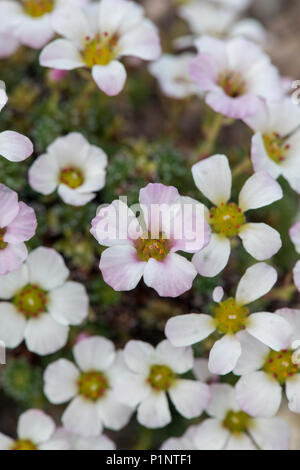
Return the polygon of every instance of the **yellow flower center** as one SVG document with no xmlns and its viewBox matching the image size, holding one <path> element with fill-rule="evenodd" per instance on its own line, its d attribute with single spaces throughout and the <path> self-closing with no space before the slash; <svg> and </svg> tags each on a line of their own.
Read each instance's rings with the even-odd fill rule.
<svg viewBox="0 0 300 470">
<path fill-rule="evenodd" d="M 3 239 L 6 232 L 6 230 L 7 229 L 4 228 L 0 229 L 0 250 L 2 250 L 6 248 L 7 244 Z"/>
<path fill-rule="evenodd" d="M 163 234 L 160 234 L 160 238 L 158 239 L 147 238 L 143 237 L 135 242 L 135 246 L 137 251 L 137 257 L 142 261 L 148 261 L 151 257 L 159 261 L 163 261 L 170 252 L 170 240 L 163 238 Z"/>
<path fill-rule="evenodd" d="M 150 384 L 154 390 L 161 391 L 167 391 L 171 386 L 175 379 L 175 375 L 173 371 L 167 366 L 163 365 L 153 365 L 150 370 L 150 374 L 147 380 Z"/>
<path fill-rule="evenodd" d="M 236 236 L 239 232 L 241 227 L 245 224 L 246 220 L 245 216 L 241 209 L 234 203 L 223 203 L 217 207 L 213 207 L 210 211 L 209 222 L 214 231 L 227 237 L 231 237 Z"/>
<path fill-rule="evenodd" d="M 36 450 L 38 449 L 36 445 L 30 440 L 27 440 L 23 439 L 25 440 L 19 440 L 15 441 L 12 447 L 11 446 L 11 450 Z"/>
<path fill-rule="evenodd" d="M 92 39 L 88 37 L 86 39 L 86 44 L 82 53 L 83 59 L 88 67 L 92 68 L 95 65 L 106 65 L 110 63 L 118 54 L 117 48 L 118 44 L 118 35 L 114 34 L 112 35 L 106 32 L 102 34 L 98 34 Z"/>
<path fill-rule="evenodd" d="M 275 132 L 271 134 L 264 135 L 263 138 L 265 149 L 268 155 L 274 162 L 279 163 L 283 162 L 285 159 L 285 154 L 290 148 L 290 144 L 286 143 L 285 139 L 284 139 L 277 133 Z"/>
<path fill-rule="evenodd" d="M 42 313 L 46 311 L 47 303 L 47 296 L 45 291 L 40 288 L 36 285 L 32 285 L 28 284 L 14 297 L 13 302 L 17 309 L 28 318 L 37 317 Z"/>
<path fill-rule="evenodd" d="M 45 14 L 53 12 L 55 0 L 23 0 L 23 4 L 25 12 L 29 15 L 33 17 L 40 17 L 44 15 Z"/>
<path fill-rule="evenodd" d="M 226 71 L 221 73 L 218 79 L 217 84 L 222 88 L 227 95 L 233 98 L 236 98 L 246 93 L 246 84 L 243 78 L 239 73 L 232 71 Z"/>
<path fill-rule="evenodd" d="M 219 303 L 214 312 L 215 317 L 217 324 L 217 328 L 220 333 L 225 334 L 233 334 L 245 328 L 246 321 L 249 313 L 249 309 L 247 307 L 238 305 L 233 297 L 228 299 L 224 301 Z"/>
<path fill-rule="evenodd" d="M 77 383 L 79 394 L 84 396 L 87 400 L 95 401 L 104 396 L 109 386 L 107 379 L 103 373 L 99 371 L 88 371 L 90 372 L 85 372 L 81 374 Z"/>
<path fill-rule="evenodd" d="M 281 384 L 284 384 L 289 377 L 291 377 L 299 372 L 299 368 L 293 362 L 292 358 L 293 354 L 293 350 L 282 350 L 278 352 L 272 350 L 269 354 L 264 365 L 263 370 L 268 373 L 274 378 Z"/>
<path fill-rule="evenodd" d="M 246 431 L 247 431 L 248 425 L 249 427 L 250 416 L 242 411 L 238 411 L 229 410 L 223 422 L 223 426 L 231 432 L 231 433 L 236 434 L 240 434 Z"/>
<path fill-rule="evenodd" d="M 75 189 L 79 187 L 83 184 L 84 180 L 84 178 L 81 170 L 77 168 L 71 167 L 67 167 L 69 168 L 64 168 L 60 173 L 59 182 L 64 184 L 73 189 Z"/>
</svg>

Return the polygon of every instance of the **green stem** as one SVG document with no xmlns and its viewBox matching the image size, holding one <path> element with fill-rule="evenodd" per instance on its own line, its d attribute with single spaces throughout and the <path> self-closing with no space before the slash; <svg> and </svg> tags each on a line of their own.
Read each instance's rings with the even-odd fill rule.
<svg viewBox="0 0 300 470">
<path fill-rule="evenodd" d="M 216 113 L 213 120 L 206 133 L 206 137 L 205 141 L 198 146 L 195 153 L 194 157 L 192 157 L 193 163 L 197 162 L 197 161 L 207 157 L 213 153 L 217 140 L 221 131 L 224 126 L 232 123 L 232 120 L 227 118 L 221 114 Z"/>
<path fill-rule="evenodd" d="M 247 172 L 251 167 L 251 161 L 247 158 L 248 159 L 243 159 L 232 171 L 232 177 L 234 178 L 241 175 L 242 174 Z"/>
</svg>

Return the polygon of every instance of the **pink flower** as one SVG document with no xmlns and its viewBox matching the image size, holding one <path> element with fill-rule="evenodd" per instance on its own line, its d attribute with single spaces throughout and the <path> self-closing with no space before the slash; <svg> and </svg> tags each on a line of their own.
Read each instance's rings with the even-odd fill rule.
<svg viewBox="0 0 300 470">
<path fill-rule="evenodd" d="M 132 210 L 122 201 L 116 200 L 108 207 L 100 209 L 97 216 L 93 219 L 91 232 L 101 245 L 108 246 L 102 255 L 100 262 L 100 267 L 104 280 L 117 291 L 125 291 L 135 289 L 142 276 L 147 286 L 155 289 L 160 296 L 177 297 L 190 289 L 197 273 L 191 262 L 176 252 L 180 250 L 193 253 L 207 245 L 210 237 L 210 230 L 204 218 L 204 206 L 191 198 L 181 197 L 175 187 L 155 183 L 148 185 L 140 191 L 140 208 L 141 215 L 138 220 Z"/>
<path fill-rule="evenodd" d="M 199 54 L 192 62 L 190 68 L 191 77 L 199 87 L 201 91 L 206 92 L 206 103 L 215 111 L 232 118 L 243 119 L 256 113 L 259 105 L 259 98 L 264 98 L 270 100 L 275 100 L 283 94 L 279 75 L 277 69 L 271 64 L 270 59 L 259 46 L 246 39 L 239 37 L 226 41 L 205 36 L 197 40 L 196 44 Z"/>
<path fill-rule="evenodd" d="M 51 69 L 49 72 L 49 77 L 50 81 L 55 82 L 59 82 L 65 78 L 67 76 L 68 72 L 64 70 L 55 69 Z"/>
<path fill-rule="evenodd" d="M 27 257 L 27 249 L 24 243 L 33 237 L 36 231 L 37 223 L 34 210 L 22 202 L 18 202 L 18 196 L 16 192 L 1 184 L 0 187 L 0 275 L 4 275 L 11 271 L 18 269 Z"/>
</svg>

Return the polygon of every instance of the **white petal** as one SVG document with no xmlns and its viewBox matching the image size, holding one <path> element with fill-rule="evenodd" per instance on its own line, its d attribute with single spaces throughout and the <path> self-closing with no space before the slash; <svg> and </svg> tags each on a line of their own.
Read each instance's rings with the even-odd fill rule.
<svg viewBox="0 0 300 470">
<path fill-rule="evenodd" d="M 171 420 L 171 416 L 168 403 L 166 394 L 163 392 L 156 392 L 151 394 L 142 402 L 138 408 L 137 415 L 137 419 L 139 423 L 148 428 L 160 428 L 166 426 Z"/>
<path fill-rule="evenodd" d="M 43 411 L 35 409 L 31 409 L 21 414 L 18 423 L 17 432 L 19 439 L 27 439 L 37 444 L 45 442 L 50 439 L 55 429 L 55 424 L 52 418 L 45 414 Z"/>
<path fill-rule="evenodd" d="M 103 337 L 95 336 L 83 340 L 79 342 L 74 346 L 73 351 L 74 357 L 76 362 L 82 371 L 87 371 L 92 370 L 105 371 L 111 367 L 116 357 L 115 349 L 113 343 L 109 340 Z"/>
<path fill-rule="evenodd" d="M 281 187 L 268 173 L 264 172 L 257 172 L 248 179 L 244 185 L 239 195 L 239 205 L 243 212 L 244 212 L 250 209 L 255 209 L 269 205 L 276 201 L 280 200 L 283 196 L 283 193 Z"/>
<path fill-rule="evenodd" d="M 70 447 L 69 443 L 67 441 L 60 439 L 52 439 L 40 445 L 39 446 L 39 450 L 71 450 Z"/>
<path fill-rule="evenodd" d="M 275 311 L 276 314 L 279 315 L 285 319 L 291 325 L 292 329 L 292 338 L 291 343 L 300 339 L 300 310 L 296 309 L 283 308 Z"/>
<path fill-rule="evenodd" d="M 261 312 L 259 313 L 255 313 L 249 316 L 246 325 L 246 330 L 257 339 L 271 348 L 276 351 L 287 348 L 290 345 L 292 337 L 292 329 L 289 323 L 282 317 L 273 313 Z"/>
<path fill-rule="evenodd" d="M 300 292 L 300 260 L 299 260 L 294 267 L 293 272 L 293 278 L 295 285 Z"/>
<path fill-rule="evenodd" d="M 272 177 L 277 179 L 281 173 L 281 166 L 274 162 L 268 155 L 266 151 L 262 134 L 260 132 L 255 134 L 252 138 L 251 145 L 251 158 L 254 170 L 257 171 L 262 171 L 266 172 L 272 176 Z"/>
<path fill-rule="evenodd" d="M 14 440 L 11 438 L 1 433 L 0 434 L 0 450 L 10 450 L 14 443 Z"/>
<path fill-rule="evenodd" d="M 0 302 L 0 340 L 3 341 L 8 348 L 14 348 L 18 346 L 22 341 L 24 336 L 24 330 L 26 325 L 26 321 L 25 316 L 19 313 L 13 304 L 6 302 Z"/>
<path fill-rule="evenodd" d="M 241 377 L 236 386 L 236 394 L 237 400 L 242 410 L 252 416 L 267 417 L 274 416 L 278 411 L 281 401 L 281 388 L 277 381 L 264 372 L 262 371 L 257 371 Z"/>
<path fill-rule="evenodd" d="M 12 162 L 20 162 L 28 158 L 33 152 L 33 145 L 31 141 L 25 136 L 16 132 L 12 131 L 5 131 L 0 133 L 0 154 L 8 160 Z"/>
<path fill-rule="evenodd" d="M 89 304 L 87 293 L 85 287 L 79 283 L 70 281 L 57 288 L 50 292 L 47 307 L 49 312 L 56 321 L 64 325 L 76 325 L 81 324 L 88 314 L 88 302 Z"/>
<path fill-rule="evenodd" d="M 290 378 L 286 381 L 286 393 L 289 403 L 289 408 L 291 411 L 299 414 L 300 412 L 300 375 L 298 372 L 297 374 Z"/>
<path fill-rule="evenodd" d="M 293 225 L 289 231 L 289 234 L 292 241 L 295 246 L 297 253 L 300 253 L 300 222 L 297 222 L 297 223 Z"/>
<path fill-rule="evenodd" d="M 224 375 L 232 371 L 236 365 L 239 358 L 241 354 L 241 346 L 239 341 L 235 335 L 225 335 L 222 339 L 216 341 L 210 352 L 209 359 L 209 368 L 210 372 L 220 375 Z"/>
<path fill-rule="evenodd" d="M 208 245 L 203 249 L 197 253 L 193 256 L 192 261 L 198 273 L 203 276 L 209 277 L 213 277 L 220 273 L 225 267 L 227 265 L 230 254 L 231 248 L 229 239 L 226 238 L 217 234 L 212 234 L 211 239 Z"/>
<path fill-rule="evenodd" d="M 36 318 L 32 318 L 27 322 L 24 333 L 24 337 L 27 348 L 31 351 L 41 355 L 46 355 L 54 353 L 63 347 L 67 342 L 69 327 L 59 324 L 48 314 L 43 314 Z"/>
<path fill-rule="evenodd" d="M 53 12 L 52 19 L 52 24 L 54 28 L 57 33 L 74 42 L 79 46 L 83 43 L 86 37 L 92 37 L 92 30 L 88 22 L 87 18 L 82 8 L 74 4 L 68 5 L 64 5 Z"/>
<path fill-rule="evenodd" d="M 137 373 L 145 375 L 148 374 L 150 366 L 153 362 L 155 355 L 155 351 L 152 345 L 143 341 L 131 340 L 125 345 L 124 351 L 124 358 L 125 362 L 129 369 Z"/>
<path fill-rule="evenodd" d="M 239 237 L 242 239 L 243 245 L 246 251 L 257 260 L 262 261 L 270 258 L 277 253 L 280 249 L 282 245 L 281 238 L 279 232 L 268 225 L 263 223 L 248 223 L 243 225 L 239 232 Z"/>
<path fill-rule="evenodd" d="M 136 27 L 127 32 L 125 35 L 120 38 L 120 44 L 121 54 L 124 55 L 134 56 L 146 60 L 154 60 L 158 59 L 161 53 L 161 48 L 160 44 L 158 31 L 156 27 L 152 22 L 147 19 L 145 19 Z"/>
<path fill-rule="evenodd" d="M 101 419 L 97 411 L 97 407 L 96 403 L 87 400 L 80 396 L 74 398 L 63 413 L 62 420 L 63 424 L 67 430 L 87 437 L 92 436 L 98 436 L 102 430 L 102 426 Z"/>
<path fill-rule="evenodd" d="M 152 393 L 152 387 L 148 384 L 144 375 L 140 375 L 125 371 L 126 372 L 121 373 L 119 378 L 117 379 L 114 387 L 114 391 L 119 401 L 131 407 L 136 407 L 140 403 L 146 399 L 148 395 Z"/>
<path fill-rule="evenodd" d="M 277 418 L 256 418 L 253 422 L 252 426 L 249 428 L 249 432 L 254 440 L 258 445 L 260 449 L 265 450 L 289 450 L 290 442 L 290 431 L 288 423 L 281 419 Z"/>
<path fill-rule="evenodd" d="M 155 353 L 156 364 L 161 364 L 169 366 L 172 370 L 178 374 L 184 373 L 192 369 L 193 365 L 193 353 L 192 348 L 188 347 L 181 347 L 176 348 L 167 340 L 163 340 L 158 344 L 156 348 Z"/>
<path fill-rule="evenodd" d="M 27 260 L 27 264 L 29 275 L 30 284 L 36 284 L 47 291 L 56 288 L 64 283 L 69 275 L 69 271 L 66 266 L 63 257 L 52 248 L 39 247 L 30 253 Z"/>
<path fill-rule="evenodd" d="M 276 270 L 272 267 L 265 263 L 257 263 L 247 269 L 245 273 L 240 280 L 237 289 L 235 298 L 237 303 L 240 305 L 246 305 L 254 301 L 268 293 L 272 288 L 276 282 L 278 277 Z"/>
<path fill-rule="evenodd" d="M 215 155 L 195 164 L 192 168 L 192 172 L 195 183 L 197 187 L 213 204 L 217 206 L 221 203 L 225 203 L 229 200 L 231 193 L 231 187 L 232 181 L 231 172 L 227 157 L 224 155 Z"/>
<path fill-rule="evenodd" d="M 19 243 L 17 244 L 8 244 L 5 249 L 0 251 L 0 275 L 5 275 L 10 272 L 14 271 L 21 268 L 22 263 L 27 259 L 28 253 L 25 243 Z"/>
<path fill-rule="evenodd" d="M 184 346 L 189 346 L 203 340 L 211 334 L 216 328 L 214 320 L 211 316 L 203 314 L 187 314 L 170 318 L 167 322 L 165 329 L 165 335 L 173 345 L 177 347 Z"/>
<path fill-rule="evenodd" d="M 210 386 L 211 392 L 211 399 L 208 407 L 207 408 L 207 413 L 211 416 L 223 420 L 229 410 L 238 411 L 238 405 L 236 400 L 235 389 L 231 385 L 227 384 L 214 384 Z"/>
<path fill-rule="evenodd" d="M 64 184 L 60 184 L 58 187 L 58 193 L 61 198 L 65 203 L 76 207 L 80 207 L 86 204 L 95 198 L 95 194 L 90 192 L 83 193 L 81 192 L 77 189 L 73 189 Z"/>
<path fill-rule="evenodd" d="M 231 435 L 225 450 L 257 450 L 256 446 L 254 444 L 248 436 L 244 433 L 237 435 Z"/>
<path fill-rule="evenodd" d="M 194 361 L 193 373 L 197 380 L 201 382 L 211 383 L 218 381 L 218 376 L 215 375 L 210 373 L 208 367 L 208 359 L 204 358 L 195 358 Z"/>
<path fill-rule="evenodd" d="M 120 403 L 116 398 L 113 392 L 109 392 L 107 395 L 97 402 L 97 410 L 105 427 L 117 431 L 126 426 L 133 412 L 133 409 L 124 404 Z"/>
<path fill-rule="evenodd" d="M 175 407 L 179 413 L 183 416 L 188 419 L 194 418 L 200 416 L 209 403 L 210 395 L 210 391 L 209 387 L 205 384 L 196 381 L 190 380 L 185 380 L 181 379 L 176 381 L 174 385 L 169 389 L 169 394 L 172 401 Z"/>
<path fill-rule="evenodd" d="M 206 420 L 199 425 L 195 434 L 194 441 L 196 445 L 197 450 L 222 450 L 224 447 L 229 437 L 229 432 L 224 428 L 219 420 L 210 418 Z"/>
<path fill-rule="evenodd" d="M 51 40 L 54 35 L 53 27 L 51 26 L 50 15 L 46 14 L 38 18 L 34 18 L 29 15 L 22 15 L 22 20 L 15 23 L 14 33 L 20 42 L 25 45 L 34 49 L 40 49 Z"/>
<path fill-rule="evenodd" d="M 25 263 L 21 268 L 6 275 L 1 276 L 0 289 L 0 299 L 4 299 L 6 300 L 10 299 L 20 290 L 28 283 L 28 273 L 27 268 Z"/>
<path fill-rule="evenodd" d="M 80 67 L 85 65 L 81 56 L 78 50 L 75 45 L 71 41 L 63 39 L 57 39 L 46 46 L 42 51 L 40 57 L 40 65 L 45 67 L 56 68 L 60 70 L 72 70 Z"/>
<path fill-rule="evenodd" d="M 222 286 L 218 286 L 214 289 L 212 297 L 214 301 L 214 302 L 219 303 L 222 301 L 224 294 L 224 290 Z"/>
<path fill-rule="evenodd" d="M 63 358 L 48 365 L 44 373 L 44 392 L 46 396 L 51 403 L 58 404 L 68 401 L 74 397 L 77 393 L 77 383 L 80 373 L 76 366 L 70 361 Z"/>
<path fill-rule="evenodd" d="M 42 194 L 47 195 L 51 194 L 56 188 L 58 184 L 59 171 L 59 167 L 57 161 L 52 154 L 43 154 L 36 159 L 30 168 L 28 173 L 30 186 L 36 191 Z"/>
<path fill-rule="evenodd" d="M 125 84 L 127 75 L 126 70 L 123 64 L 116 60 L 112 60 L 109 64 L 104 66 L 96 65 L 92 68 L 92 75 L 96 83 L 101 90 L 109 96 L 115 96 L 119 94 L 122 90 Z"/>
<path fill-rule="evenodd" d="M 144 13 L 143 7 L 135 3 L 122 0 L 114 0 L 114 4 L 109 0 L 102 0 L 98 7 L 98 23 L 101 31 L 107 31 L 113 33 L 118 31 L 123 34 L 128 30 L 133 28 L 140 23 L 143 17 Z"/>
<path fill-rule="evenodd" d="M 244 375 L 255 371 L 260 369 L 263 365 L 270 349 L 264 344 L 256 339 L 244 330 L 237 333 L 237 336 L 241 344 L 242 349 L 242 353 L 233 371 L 234 374 L 239 375 Z"/>
</svg>

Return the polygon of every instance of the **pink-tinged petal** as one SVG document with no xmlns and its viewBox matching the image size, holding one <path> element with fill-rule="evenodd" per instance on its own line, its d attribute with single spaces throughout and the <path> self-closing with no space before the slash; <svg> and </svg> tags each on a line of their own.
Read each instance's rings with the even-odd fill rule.
<svg viewBox="0 0 300 470">
<path fill-rule="evenodd" d="M 214 302 L 219 303 L 221 302 L 224 295 L 224 290 L 222 286 L 218 286 L 214 289 L 212 297 L 214 301 Z"/>
<path fill-rule="evenodd" d="M 65 70 L 72 70 L 81 67 L 85 65 L 81 56 L 78 50 L 74 44 L 70 41 L 63 39 L 57 39 L 46 46 L 42 51 L 40 57 L 40 65 L 47 67 L 60 69 Z"/>
<path fill-rule="evenodd" d="M 54 404 L 59 404 L 67 402 L 75 396 L 78 390 L 77 383 L 80 373 L 76 366 L 70 361 L 63 358 L 49 364 L 45 370 L 44 375 L 44 393 L 49 401 Z"/>
<path fill-rule="evenodd" d="M 197 450 L 223 450 L 228 440 L 230 435 L 228 430 L 222 426 L 222 423 L 217 419 L 210 418 L 204 421 L 198 426 L 193 439 L 196 446 Z"/>
<path fill-rule="evenodd" d="M 286 381 L 286 393 L 289 403 L 288 405 L 290 410 L 294 412 L 299 414 L 300 412 L 300 375 L 299 373 L 294 376 L 290 378 Z"/>
<path fill-rule="evenodd" d="M 253 425 L 249 428 L 249 432 L 252 438 L 262 450 L 289 450 L 290 446 L 290 431 L 289 424 L 285 421 L 281 419 L 277 418 L 257 418 L 253 421 Z"/>
<path fill-rule="evenodd" d="M 207 53 L 201 53 L 191 61 L 189 70 L 191 79 L 196 83 L 201 91 L 208 91 L 216 89 L 217 75 L 218 72 L 216 63 L 211 55 Z"/>
<path fill-rule="evenodd" d="M 192 259 L 192 262 L 196 269 L 199 274 L 206 277 L 213 277 L 220 273 L 225 267 L 227 265 L 231 250 L 230 241 L 228 238 L 221 236 L 217 234 L 212 234 L 211 239 L 207 247 L 195 254 Z"/>
<path fill-rule="evenodd" d="M 239 197 L 239 206 L 242 210 L 244 212 L 250 209 L 255 209 L 267 206 L 278 200 L 282 199 L 283 195 L 281 187 L 268 173 L 264 172 L 257 172 L 248 179 L 242 188 Z"/>
<path fill-rule="evenodd" d="M 96 65 L 92 68 L 92 75 L 96 83 L 101 90 L 109 96 L 115 96 L 119 94 L 122 90 L 125 84 L 127 75 L 126 70 L 123 64 L 116 60 L 112 60 L 109 64 L 104 66 Z"/>
<path fill-rule="evenodd" d="M 7 226 L 14 220 L 17 215 L 19 211 L 18 197 L 17 193 L 4 185 L 0 183 L 0 228 L 3 228 Z"/>
<path fill-rule="evenodd" d="M 139 406 L 137 412 L 137 419 L 139 423 L 148 428 L 152 429 L 157 428 L 161 428 L 167 425 L 171 420 L 171 416 L 168 403 L 167 397 L 164 392 L 159 392 L 150 394 Z"/>
<path fill-rule="evenodd" d="M 83 206 L 95 198 L 96 194 L 90 192 L 82 193 L 76 189 L 73 189 L 66 185 L 62 184 L 60 184 L 58 188 L 58 193 L 61 198 L 65 203 L 76 207 L 80 207 Z"/>
<path fill-rule="evenodd" d="M 14 54 L 18 48 L 19 46 L 19 41 L 11 35 L 8 33 L 0 33 L 0 59 L 6 58 Z"/>
<path fill-rule="evenodd" d="M 171 205 L 176 203 L 179 197 L 178 191 L 175 187 L 171 186 L 167 186 L 159 183 L 149 183 L 148 185 L 140 190 L 139 199 L 140 204 L 146 208 L 149 214 L 151 211 L 151 206 L 154 205 L 163 205 L 161 204 Z"/>
<path fill-rule="evenodd" d="M 214 320 L 211 316 L 203 314 L 195 314 L 191 314 L 181 315 L 168 319 L 165 329 L 165 335 L 175 347 L 189 346 L 201 341 L 210 335 L 216 328 Z"/>
<path fill-rule="evenodd" d="M 107 249 L 102 253 L 99 266 L 105 281 L 108 284 L 116 291 L 126 291 L 134 289 L 139 282 L 143 274 L 146 264 L 146 263 L 138 260 L 137 257 L 135 248 L 131 246 L 125 245 L 114 246 Z"/>
<path fill-rule="evenodd" d="M 29 157 L 33 152 L 33 145 L 31 141 L 25 136 L 16 132 L 12 131 L 5 131 L 0 133 L 0 154 L 8 160 L 12 162 L 19 162 L 23 161 Z"/>
<path fill-rule="evenodd" d="M 130 340 L 126 345 L 124 349 L 124 359 L 126 364 L 129 369 L 138 374 L 147 375 L 149 371 L 150 367 L 154 360 L 155 354 L 155 350 L 153 346 L 143 341 L 134 340 Z"/>
<path fill-rule="evenodd" d="M 24 15 L 21 22 L 20 20 L 14 29 L 14 33 L 20 42 L 25 45 L 34 49 L 40 49 L 46 45 L 53 37 L 54 33 L 53 29 L 51 25 L 50 15 L 44 15 L 38 18 L 33 18 L 28 15 Z"/>
<path fill-rule="evenodd" d="M 291 343 L 300 339 L 300 310 L 296 309 L 284 308 L 280 309 L 277 309 L 275 313 L 285 319 L 290 325 L 292 329 L 292 336 Z"/>
<path fill-rule="evenodd" d="M 211 393 L 211 399 L 209 404 L 207 408 L 207 413 L 211 416 L 223 420 L 229 410 L 238 411 L 239 408 L 236 399 L 235 391 L 234 387 L 228 384 L 223 384 L 218 383 L 210 385 Z"/>
<path fill-rule="evenodd" d="M 209 403 L 210 397 L 210 390 L 208 385 L 196 381 L 190 380 L 185 380 L 181 379 L 176 381 L 174 385 L 169 389 L 169 395 L 175 407 L 179 413 L 183 416 L 188 419 L 194 418 L 200 416 Z"/>
<path fill-rule="evenodd" d="M 299 292 L 300 292 L 300 261 L 298 261 L 295 266 L 293 270 L 293 276 L 294 282 Z"/>
<path fill-rule="evenodd" d="M 259 100 L 255 95 L 248 94 L 237 98 L 233 98 L 225 94 L 221 88 L 217 90 L 209 92 L 206 97 L 206 102 L 215 112 L 220 113 L 228 117 L 238 119 L 244 119 L 249 116 L 253 115 L 256 111 L 258 106 Z"/>
<path fill-rule="evenodd" d="M 263 371 L 258 371 L 241 377 L 236 386 L 236 394 L 238 403 L 243 411 L 254 417 L 258 416 L 261 417 L 270 417 L 275 415 L 279 408 L 281 401 L 281 387 L 277 381 Z"/>
<path fill-rule="evenodd" d="M 19 202 L 19 211 L 16 217 L 8 226 L 6 230 L 5 234 L 3 238 L 5 242 L 10 243 L 17 244 L 22 242 L 27 241 L 33 237 L 36 231 L 37 225 L 37 221 L 35 213 L 33 209 L 23 202 Z"/>
<path fill-rule="evenodd" d="M 251 146 L 251 158 L 254 170 L 257 171 L 262 171 L 266 172 L 272 176 L 273 178 L 277 179 L 281 173 L 281 169 L 279 165 L 272 160 L 267 154 L 262 135 L 261 133 L 257 133 L 252 137 Z"/>
<path fill-rule="evenodd" d="M 25 342 L 28 350 L 43 356 L 54 353 L 65 346 L 68 337 L 69 327 L 58 323 L 48 314 L 45 313 L 36 318 L 32 318 L 27 322 L 24 333 Z"/>
<path fill-rule="evenodd" d="M 146 60 L 154 60 L 158 59 L 161 54 L 161 48 L 158 30 L 156 26 L 149 20 L 145 19 L 136 27 L 130 30 L 121 37 L 119 43 L 120 50 L 122 55 L 126 55 L 133 56 Z"/>
<path fill-rule="evenodd" d="M 170 253 L 163 262 L 158 261 L 153 258 L 150 259 L 147 263 L 144 270 L 144 281 L 147 286 L 155 289 L 160 296 L 165 297 L 176 297 L 191 289 L 192 285 L 197 273 L 192 263 L 185 258 L 175 253 Z"/>
<path fill-rule="evenodd" d="M 43 154 L 37 158 L 31 166 L 28 173 L 29 177 L 29 183 L 32 188 L 36 191 L 44 195 L 48 195 L 52 193 L 56 188 L 58 184 L 59 174 L 59 168 L 57 160 L 53 156 L 52 154 Z"/>
<path fill-rule="evenodd" d="M 54 29 L 58 34 L 75 43 L 79 48 L 84 42 L 86 37 L 93 37 L 93 31 L 86 15 L 85 14 L 84 10 L 72 2 L 72 3 L 68 5 L 64 5 L 54 11 L 51 19 L 52 25 Z"/>
<path fill-rule="evenodd" d="M 42 411 L 37 409 L 31 409 L 21 414 L 18 423 L 17 432 L 19 439 L 26 439 L 30 440 L 36 444 L 43 443 L 50 439 L 53 434 L 55 430 L 55 424 L 52 418 L 47 415 Z"/>
<path fill-rule="evenodd" d="M 26 259 L 28 254 L 27 249 L 24 243 L 14 245 L 9 243 L 5 249 L 0 250 L 0 274 L 3 275 L 7 274 L 20 268 L 22 264 Z"/>
<path fill-rule="evenodd" d="M 282 246 L 282 243 L 280 235 L 278 231 L 266 224 L 262 223 L 247 223 L 240 229 L 239 236 L 242 239 L 243 245 L 246 251 L 257 260 L 262 261 L 270 258 L 278 252 Z"/>
<path fill-rule="evenodd" d="M 225 335 L 220 340 L 216 341 L 210 352 L 209 359 L 209 365 L 208 365 L 210 372 L 214 374 L 223 375 L 227 374 L 233 370 L 236 365 L 239 358 L 241 354 L 241 345 L 238 339 L 235 335 Z"/>
<path fill-rule="evenodd" d="M 269 348 L 264 344 L 256 339 L 245 330 L 244 330 L 237 333 L 237 336 L 241 344 L 242 349 L 242 353 L 233 371 L 234 375 L 245 375 L 260 369 L 263 366 L 269 351 Z"/>
<path fill-rule="evenodd" d="M 25 316 L 19 313 L 13 304 L 6 302 L 0 302 L 0 315 L 1 319 L 0 326 L 0 340 L 9 348 L 14 348 L 18 346 L 22 341 L 24 336 L 24 331 L 26 323 Z"/>
<path fill-rule="evenodd" d="M 5 83 L 2 81 L 0 81 L 0 112 L 8 101 L 8 96 L 7 98 Z M 0 38 L 1 40 L 1 36 L 0 34 Z"/>
<path fill-rule="evenodd" d="M 64 412 L 62 417 L 62 421 L 65 428 L 71 432 L 88 437 L 93 436 L 98 436 L 101 432 L 103 427 L 100 416 L 97 412 L 97 406 L 95 402 L 87 401 L 83 396 L 76 396 L 68 406 Z"/>
<path fill-rule="evenodd" d="M 239 305 L 246 305 L 258 299 L 268 293 L 272 288 L 276 282 L 278 277 L 276 270 L 271 266 L 265 263 L 257 263 L 247 269 L 245 273 L 240 280 L 237 289 L 235 298 Z"/>
<path fill-rule="evenodd" d="M 271 348 L 276 351 L 287 348 L 290 345 L 292 337 L 292 329 L 289 323 L 282 317 L 273 313 L 259 312 L 260 313 L 255 313 L 249 316 L 246 325 L 246 330 L 257 339 Z"/>
<path fill-rule="evenodd" d="M 192 172 L 195 184 L 199 190 L 203 193 L 206 198 L 210 200 L 213 204 L 217 206 L 222 203 L 226 203 L 229 199 L 231 194 L 232 179 L 231 172 L 228 161 L 228 158 L 224 155 L 215 155 L 199 162 L 192 167 Z"/>
<path fill-rule="evenodd" d="M 77 282 L 70 281 L 48 293 L 48 311 L 57 322 L 66 325 L 77 325 L 81 324 L 88 314 L 88 310 L 89 300 L 84 285 Z"/>
<path fill-rule="evenodd" d="M 102 399 L 97 402 L 97 410 L 103 423 L 106 428 L 111 429 L 117 431 L 121 429 L 128 424 L 130 418 L 134 411 L 132 408 L 118 401 L 113 391 L 109 391 Z"/>
<path fill-rule="evenodd" d="M 291 240 L 295 246 L 296 251 L 300 254 L 300 221 L 296 223 L 290 228 L 289 233 Z"/>
</svg>

